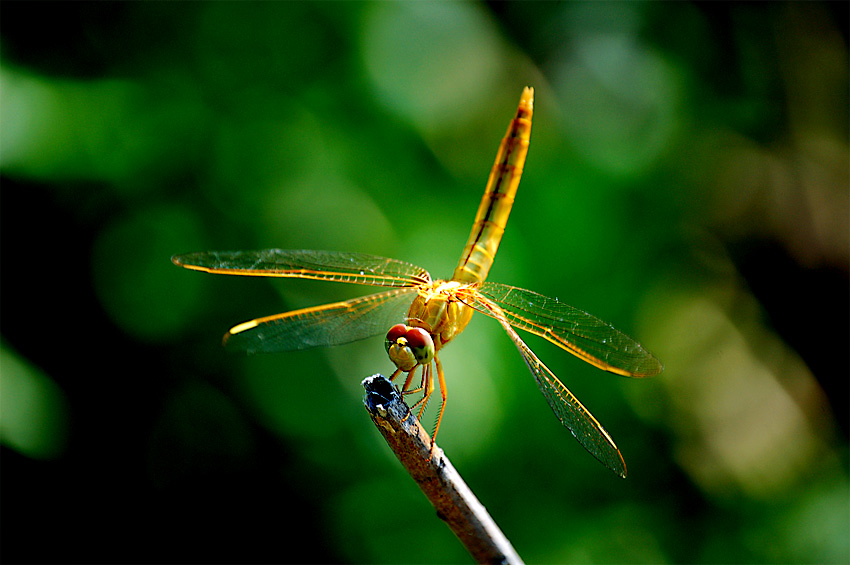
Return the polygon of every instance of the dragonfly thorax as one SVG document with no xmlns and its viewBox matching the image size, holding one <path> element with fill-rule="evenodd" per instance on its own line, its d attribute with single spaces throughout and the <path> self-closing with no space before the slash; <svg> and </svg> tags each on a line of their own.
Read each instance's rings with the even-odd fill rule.
<svg viewBox="0 0 850 565">
<path fill-rule="evenodd" d="M 473 310 L 460 301 L 458 296 L 467 285 L 454 281 L 442 281 L 438 280 L 425 290 L 421 290 L 409 309 L 407 318 L 410 325 L 421 328 L 428 332 L 434 340 L 436 351 L 462 332 L 472 317 Z"/>
</svg>

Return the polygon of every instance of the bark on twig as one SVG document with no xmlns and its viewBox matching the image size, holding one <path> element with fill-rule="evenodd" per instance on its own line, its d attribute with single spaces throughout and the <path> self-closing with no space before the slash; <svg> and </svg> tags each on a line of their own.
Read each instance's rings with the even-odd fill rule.
<svg viewBox="0 0 850 565">
<path fill-rule="evenodd" d="M 402 464 L 434 506 L 439 517 L 444 520 L 477 562 L 519 564 L 523 562 L 484 508 L 461 478 L 441 449 L 435 445 L 432 455 L 430 437 L 423 429 L 402 399 L 396 387 L 382 375 L 378 374 L 367 378 L 362 383 L 366 391 L 364 402 L 373 421 Z"/>
</svg>

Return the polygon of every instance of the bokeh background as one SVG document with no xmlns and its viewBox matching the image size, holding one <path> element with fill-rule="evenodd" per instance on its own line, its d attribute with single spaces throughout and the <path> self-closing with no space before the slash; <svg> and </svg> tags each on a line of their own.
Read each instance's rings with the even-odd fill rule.
<svg viewBox="0 0 850 565">
<path fill-rule="evenodd" d="M 355 296 L 368 290 L 341 284 L 212 276 L 178 269 L 168 261 L 172 254 L 208 249 L 309 248 L 368 252 L 421 264 L 438 277 L 450 275 L 463 247 L 498 145 L 525 84 L 537 89 L 532 144 L 516 205 L 490 278 L 553 296 L 595 314 L 637 338 L 665 363 L 664 373 L 649 380 L 626 379 L 601 372 L 531 335 L 527 341 L 606 427 L 621 447 L 631 474 L 622 481 L 589 456 L 555 420 L 509 339 L 495 323 L 480 316 L 442 355 L 451 394 L 439 441 L 461 473 L 527 562 L 845 563 L 849 560 L 848 395 L 848 11 L 843 3 L 297 3 L 3 3 L 0 24 L 0 173 L 2 177 L 2 318 L 0 322 L 0 438 L 2 442 L 2 558 L 4 562 L 469 562 L 465 552 L 382 442 L 362 406 L 361 378 L 391 369 L 380 337 L 332 349 L 261 356 L 230 354 L 219 346 L 225 329 L 246 319 Z"/>
</svg>

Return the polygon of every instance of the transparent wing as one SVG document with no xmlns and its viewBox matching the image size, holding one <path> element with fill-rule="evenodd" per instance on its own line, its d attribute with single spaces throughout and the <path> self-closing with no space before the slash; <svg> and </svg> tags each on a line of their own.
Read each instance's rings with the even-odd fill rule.
<svg viewBox="0 0 850 565">
<path fill-rule="evenodd" d="M 285 277 L 324 280 L 388 287 L 408 287 L 431 283 L 431 277 L 425 269 L 402 261 L 365 254 L 328 251 L 267 249 L 256 251 L 215 251 L 191 253 L 172 257 L 173 263 L 184 268 L 218 274 L 273 277 Z"/>
<path fill-rule="evenodd" d="M 635 340 L 603 321 L 574 307 L 531 291 L 498 283 L 486 282 L 477 287 L 478 295 L 497 305 L 510 325 L 542 337 L 597 367 L 623 376 L 644 377 L 660 373 L 663 368 L 660 361 Z M 476 304 L 473 300 L 470 306 L 489 316 L 496 317 L 483 301 Z"/>
<path fill-rule="evenodd" d="M 313 307 L 256 319 L 233 327 L 225 336 L 224 341 L 228 348 L 250 352 L 275 352 L 305 349 L 313 347 L 339 345 L 356 341 L 384 333 L 393 325 L 403 321 L 416 293 L 415 288 L 401 288 L 340 302 Z"/>
<path fill-rule="evenodd" d="M 622 456 L 615 443 L 605 429 L 569 390 L 537 357 L 523 341 L 513 328 L 500 307 L 487 300 L 478 298 L 475 303 L 475 309 L 495 319 L 500 323 L 516 345 L 549 405 L 561 422 L 572 434 L 585 449 L 607 467 L 622 477 L 626 477 L 626 467 Z"/>
</svg>

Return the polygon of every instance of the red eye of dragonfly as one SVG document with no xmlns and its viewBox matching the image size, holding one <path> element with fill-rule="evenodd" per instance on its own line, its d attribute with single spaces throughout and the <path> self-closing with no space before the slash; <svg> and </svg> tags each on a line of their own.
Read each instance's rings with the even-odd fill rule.
<svg viewBox="0 0 850 565">
<path fill-rule="evenodd" d="M 386 337 L 387 341 L 391 343 L 395 343 L 399 338 L 404 336 L 408 329 L 404 324 L 397 324 L 392 326 L 388 332 Z"/>
<path fill-rule="evenodd" d="M 429 333 L 421 328 L 414 327 L 409 329 L 405 336 L 408 347 L 418 364 L 430 364 L 435 355 L 435 348 L 434 343 Z"/>
<path fill-rule="evenodd" d="M 407 339 L 409 347 L 413 349 L 421 349 L 433 343 L 431 337 L 424 329 L 420 328 L 412 327 L 406 333 L 404 337 Z"/>
</svg>

